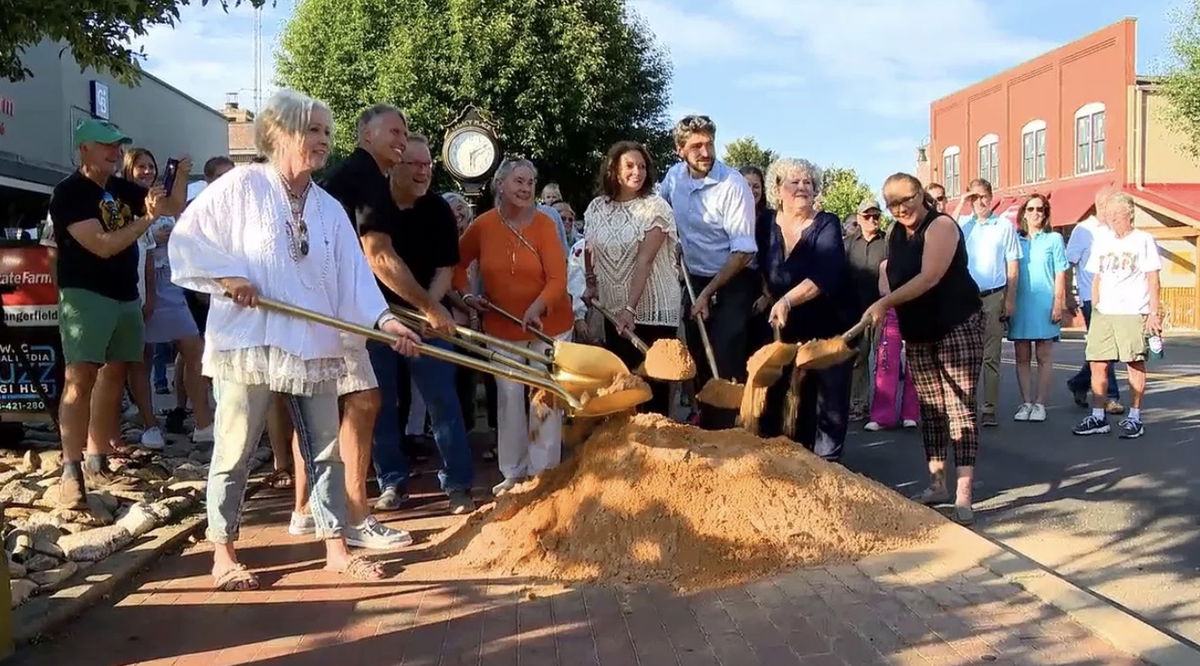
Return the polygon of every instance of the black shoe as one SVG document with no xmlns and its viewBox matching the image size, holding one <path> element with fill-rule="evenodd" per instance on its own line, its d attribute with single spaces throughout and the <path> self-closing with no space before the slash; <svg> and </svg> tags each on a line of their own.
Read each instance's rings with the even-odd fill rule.
<svg viewBox="0 0 1200 666">
<path fill-rule="evenodd" d="M 980 418 L 980 425 L 984 427 L 998 427 L 997 415 L 993 412 L 983 412 Z"/>
<path fill-rule="evenodd" d="M 164 427 L 168 433 L 177 434 L 186 434 L 185 425 L 185 421 L 187 414 L 185 409 L 177 407 L 168 412 L 165 421 Z"/>
<path fill-rule="evenodd" d="M 1068 383 L 1067 388 L 1072 394 L 1074 402 L 1078 407 L 1084 408 L 1089 407 L 1088 398 L 1088 389 L 1080 389 L 1073 387 Z"/>
<path fill-rule="evenodd" d="M 1124 439 L 1133 439 L 1141 437 L 1144 433 L 1144 427 L 1140 420 L 1135 420 L 1131 418 L 1126 418 L 1119 422 L 1120 432 L 1119 438 Z"/>
<path fill-rule="evenodd" d="M 1111 430 L 1107 418 L 1099 418 L 1090 414 L 1073 429 L 1073 434 L 1080 436 L 1086 436 L 1098 434 L 1108 434 Z"/>
</svg>

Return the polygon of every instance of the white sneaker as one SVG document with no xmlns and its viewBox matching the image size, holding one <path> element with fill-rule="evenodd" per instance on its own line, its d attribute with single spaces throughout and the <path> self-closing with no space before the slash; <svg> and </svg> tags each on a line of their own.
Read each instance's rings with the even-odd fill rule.
<svg viewBox="0 0 1200 666">
<path fill-rule="evenodd" d="M 315 520 L 311 514 L 303 514 L 292 511 L 287 533 L 294 536 L 300 536 L 309 535 L 315 533 Z"/>
<path fill-rule="evenodd" d="M 1029 421 L 1034 406 L 1030 403 L 1022 403 L 1013 417 L 1014 421 L 1022 422 Z"/>
<path fill-rule="evenodd" d="M 154 450 L 162 450 L 166 444 L 162 433 L 159 427 L 153 426 L 142 433 L 140 437 L 140 446 L 147 449 Z"/>
<path fill-rule="evenodd" d="M 193 432 L 191 437 L 192 443 L 212 443 L 215 441 L 214 436 L 214 426 L 211 425 L 205 428 L 196 428 Z"/>
<path fill-rule="evenodd" d="M 1046 407 L 1042 404 L 1034 404 L 1031 409 L 1028 420 L 1034 422 L 1044 422 L 1046 419 Z"/>
<path fill-rule="evenodd" d="M 509 492 L 523 481 L 522 479 L 512 478 L 507 478 L 492 488 L 492 494 L 497 497 L 501 496 Z"/>
<path fill-rule="evenodd" d="M 355 547 L 377 550 L 385 550 L 407 546 L 413 544 L 413 538 L 409 532 L 388 527 L 379 522 L 374 516 L 368 516 L 361 525 L 347 528 L 344 532 L 344 536 L 348 545 Z"/>
<path fill-rule="evenodd" d="M 375 510 L 386 511 L 391 511 L 397 509 L 410 498 L 406 493 L 401 493 L 396 486 L 386 486 L 382 491 L 374 506 Z"/>
<path fill-rule="evenodd" d="M 918 421 L 911 419 L 905 419 L 902 424 L 904 428 L 909 429 L 918 427 Z"/>
<path fill-rule="evenodd" d="M 864 425 L 864 430 L 872 432 L 876 432 L 882 430 L 882 426 L 878 423 L 874 421 L 870 421 Z"/>
</svg>

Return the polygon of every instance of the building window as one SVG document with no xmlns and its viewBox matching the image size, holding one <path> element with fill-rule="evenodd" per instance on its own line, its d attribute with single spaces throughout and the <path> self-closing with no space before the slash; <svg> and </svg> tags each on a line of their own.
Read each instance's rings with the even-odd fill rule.
<svg viewBox="0 0 1200 666">
<path fill-rule="evenodd" d="M 961 192 L 960 185 L 960 176 L 959 161 L 960 149 L 956 146 L 950 146 L 943 151 L 943 184 L 948 195 L 956 195 Z"/>
<path fill-rule="evenodd" d="M 999 186 L 998 136 L 994 134 L 987 134 L 978 141 L 979 159 L 979 178 L 985 179 L 995 187 Z"/>
<path fill-rule="evenodd" d="M 1022 183 L 1027 184 L 1046 181 L 1046 122 L 1041 120 L 1035 120 L 1026 124 L 1022 129 Z"/>
<path fill-rule="evenodd" d="M 1075 115 L 1076 143 L 1076 174 L 1085 174 L 1103 170 L 1105 166 L 1105 144 L 1106 140 L 1105 117 L 1105 106 L 1100 103 L 1091 103 L 1080 108 Z"/>
</svg>

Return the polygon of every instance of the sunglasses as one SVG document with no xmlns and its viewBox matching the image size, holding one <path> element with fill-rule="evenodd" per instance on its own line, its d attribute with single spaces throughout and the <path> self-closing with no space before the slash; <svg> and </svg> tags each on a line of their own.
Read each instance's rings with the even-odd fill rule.
<svg viewBox="0 0 1200 666">
<path fill-rule="evenodd" d="M 878 221 L 881 216 L 879 213 L 863 213 L 862 216 L 864 219 Z"/>
<path fill-rule="evenodd" d="M 1026 212 L 1035 212 L 1044 213 L 1046 209 L 1041 206 L 1027 206 L 1025 209 Z"/>
<path fill-rule="evenodd" d="M 948 199 L 947 198 L 944 194 L 940 196 L 934 197 L 934 200 L 938 202 L 944 202 Z"/>
</svg>

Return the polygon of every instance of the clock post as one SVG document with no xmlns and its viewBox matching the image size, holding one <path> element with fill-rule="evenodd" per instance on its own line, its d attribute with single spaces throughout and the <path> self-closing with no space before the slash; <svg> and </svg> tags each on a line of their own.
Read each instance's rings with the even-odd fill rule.
<svg viewBox="0 0 1200 666">
<path fill-rule="evenodd" d="M 448 172 L 460 186 L 474 207 L 486 184 L 498 167 L 503 156 L 497 133 L 497 125 L 487 114 L 469 104 L 446 129 L 442 149 L 442 160 Z"/>
</svg>

